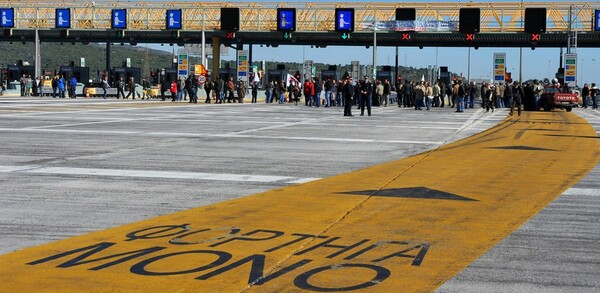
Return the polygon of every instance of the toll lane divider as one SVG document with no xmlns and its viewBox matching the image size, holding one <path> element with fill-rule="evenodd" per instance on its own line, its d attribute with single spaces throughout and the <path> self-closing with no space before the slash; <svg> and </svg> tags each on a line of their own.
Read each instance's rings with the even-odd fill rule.
<svg viewBox="0 0 600 293">
<path fill-rule="evenodd" d="M 0 291 L 86 291 L 95 292 L 116 291 L 139 292 L 191 291 L 210 292 L 278 292 L 299 291 L 430 292 L 459 272 L 534 215 L 589 172 L 600 160 L 600 147 L 595 131 L 586 121 L 569 112 L 525 112 L 522 117 L 509 117 L 494 127 L 475 136 L 408 158 L 329 178 L 274 190 L 234 200 L 188 210 L 27 249 L 0 256 Z"/>
</svg>

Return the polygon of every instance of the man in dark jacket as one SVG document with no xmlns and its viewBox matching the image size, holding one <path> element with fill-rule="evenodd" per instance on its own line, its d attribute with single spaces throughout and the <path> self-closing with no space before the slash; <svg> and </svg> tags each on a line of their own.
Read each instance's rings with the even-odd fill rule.
<svg viewBox="0 0 600 293">
<path fill-rule="evenodd" d="M 135 77 L 130 77 L 129 81 L 128 82 L 128 86 L 129 92 L 125 98 L 127 99 L 131 95 L 132 95 L 132 99 L 135 100 L 136 94 L 135 87 L 136 89 L 136 84 L 134 78 Z"/>
<path fill-rule="evenodd" d="M 365 76 L 363 80 L 360 83 L 360 92 L 361 96 L 360 101 L 360 106 L 361 112 L 360 116 L 364 116 L 365 105 L 366 105 L 368 114 L 368 116 L 371 116 L 371 107 L 372 99 L 373 87 L 367 76 Z"/>
<path fill-rule="evenodd" d="M 511 109 L 509 113 L 511 115 L 513 115 L 514 111 L 514 107 L 517 106 L 518 113 L 519 117 L 521 115 L 521 111 L 522 99 L 524 97 L 524 93 L 523 89 L 520 84 L 516 81 L 515 82 L 512 88 L 512 92 L 513 98 L 511 106 Z"/>
<path fill-rule="evenodd" d="M 353 116 L 351 112 L 353 96 L 354 89 L 353 91 L 352 83 L 350 79 L 347 79 L 343 81 L 342 91 L 340 92 L 343 96 L 344 100 L 344 116 Z"/>
</svg>

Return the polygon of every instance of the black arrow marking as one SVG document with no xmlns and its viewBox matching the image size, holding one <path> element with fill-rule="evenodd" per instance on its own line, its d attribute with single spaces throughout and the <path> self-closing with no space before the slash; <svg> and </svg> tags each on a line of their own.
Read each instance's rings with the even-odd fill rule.
<svg viewBox="0 0 600 293">
<path fill-rule="evenodd" d="M 428 188 L 424 187 L 412 187 L 408 188 L 395 188 L 379 190 L 367 190 L 357 191 L 341 192 L 341 194 L 366 195 L 371 196 L 394 197 L 403 198 L 426 199 L 454 200 L 467 201 L 479 201 L 474 199 L 473 199 L 449 193 Z"/>
<path fill-rule="evenodd" d="M 555 151 L 557 150 L 543 148 L 524 146 L 499 146 L 497 147 L 490 147 L 490 149 L 494 149 L 511 150 L 519 150 L 538 151 Z"/>
</svg>

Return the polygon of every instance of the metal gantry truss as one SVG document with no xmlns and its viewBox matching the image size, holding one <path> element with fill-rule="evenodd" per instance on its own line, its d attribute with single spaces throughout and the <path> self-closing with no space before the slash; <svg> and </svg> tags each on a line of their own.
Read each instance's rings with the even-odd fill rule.
<svg viewBox="0 0 600 293">
<path fill-rule="evenodd" d="M 547 7 L 547 32 L 567 32 L 570 26 L 572 31 L 592 31 L 594 9 L 600 8 L 600 3 L 588 1 L 554 2 L 526 2 L 514 1 L 487 3 L 489 2 L 464 2 L 396 3 L 308 2 L 281 3 L 241 2 L 159 1 L 146 2 L 140 1 L 0 1 L 0 7 L 11 7 L 15 9 L 16 29 L 51 29 L 55 27 L 55 8 L 71 8 L 72 22 L 72 29 L 83 30 L 101 30 L 110 29 L 111 9 L 119 8 L 128 10 L 128 29 L 139 30 L 158 30 L 165 29 L 165 14 L 167 9 L 183 9 L 183 29 L 192 31 L 197 30 L 211 31 L 220 29 L 220 7 L 240 7 L 240 31 L 272 31 L 276 29 L 277 7 L 297 8 L 297 31 L 308 32 L 324 32 L 333 31 L 334 21 L 334 9 L 340 7 L 355 8 L 355 31 L 362 31 L 365 24 L 380 21 L 395 20 L 395 8 L 415 8 L 417 12 L 417 20 L 459 21 L 459 8 L 473 7 L 481 9 L 481 32 L 522 32 L 524 24 L 524 9 L 528 7 Z M 569 8 L 576 8 L 576 16 L 569 27 Z"/>
</svg>

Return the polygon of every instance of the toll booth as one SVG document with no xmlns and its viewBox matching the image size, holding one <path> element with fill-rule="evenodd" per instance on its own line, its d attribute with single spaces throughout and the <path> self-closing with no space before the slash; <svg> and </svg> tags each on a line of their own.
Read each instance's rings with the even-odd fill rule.
<svg viewBox="0 0 600 293">
<path fill-rule="evenodd" d="M 338 80 L 339 78 L 339 74 L 337 70 L 337 66 L 335 65 L 329 65 L 327 70 L 325 70 L 321 71 L 321 80 L 325 81 L 328 79 L 334 80 Z"/>
<path fill-rule="evenodd" d="M 219 73 L 220 76 L 223 81 L 227 81 L 231 78 L 234 78 L 234 80 L 236 79 L 236 75 L 237 73 L 235 69 L 231 68 L 228 66 L 224 67 L 226 68 L 220 68 Z"/>
<path fill-rule="evenodd" d="M 7 70 L 7 78 L 8 82 L 13 82 L 17 81 L 18 82 L 23 75 L 24 74 L 31 75 L 32 78 L 36 78 L 34 77 L 35 67 L 33 66 L 26 66 L 20 65 L 16 64 L 18 65 L 8 65 Z"/>
<path fill-rule="evenodd" d="M 448 71 L 448 67 L 446 66 L 441 66 L 439 70 L 440 70 L 439 77 L 440 81 L 441 81 L 445 84 L 451 84 L 452 79 L 451 76 L 451 72 Z"/>
<path fill-rule="evenodd" d="M 111 74 L 109 78 L 109 82 L 111 82 L 112 86 L 116 87 L 117 85 L 117 81 L 122 77 L 127 82 L 131 76 L 137 84 L 141 84 L 141 70 L 140 68 L 132 67 L 116 67 L 111 70 Z"/>
<path fill-rule="evenodd" d="M 393 83 L 395 79 L 395 74 L 392 70 L 392 67 L 390 66 L 383 66 L 382 69 L 383 70 L 377 71 L 376 79 L 382 82 L 383 83 L 386 79 L 391 83 Z"/>
<path fill-rule="evenodd" d="M 267 75 L 267 82 L 280 81 L 286 81 L 288 72 L 285 68 L 285 64 L 278 64 L 276 68 L 277 69 L 269 69 Z"/>
<path fill-rule="evenodd" d="M 165 68 L 164 71 L 163 80 L 169 84 L 172 82 L 177 80 L 178 74 L 178 69 L 176 68 Z"/>
<path fill-rule="evenodd" d="M 59 74 L 64 77 L 65 80 L 69 80 L 73 77 L 75 77 L 79 83 L 86 84 L 90 83 L 89 78 L 89 67 L 66 66 L 61 66 L 59 70 Z"/>
</svg>

